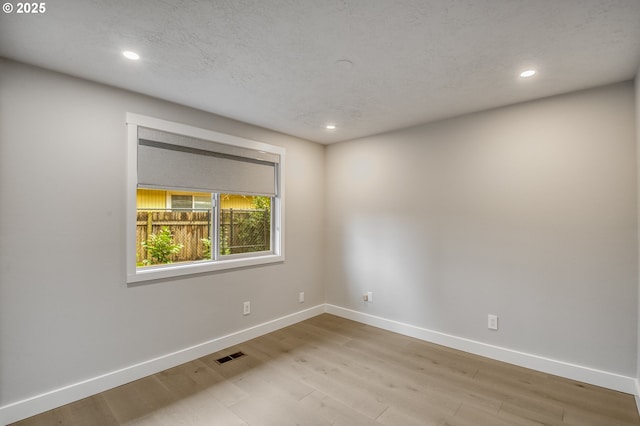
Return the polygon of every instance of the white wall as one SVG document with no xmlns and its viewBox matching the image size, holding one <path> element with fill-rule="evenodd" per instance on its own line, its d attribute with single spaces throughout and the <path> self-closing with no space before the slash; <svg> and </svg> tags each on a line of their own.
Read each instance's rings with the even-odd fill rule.
<svg viewBox="0 0 640 426">
<path fill-rule="evenodd" d="M 330 146 L 326 151 L 327 302 L 340 307 L 458 337 L 630 377 L 636 377 L 636 343 L 638 303 L 635 116 L 633 85 L 629 82 L 488 111 Z M 487 330 L 487 314 L 499 314 L 499 332 Z M 366 290 L 374 292 L 374 303 L 364 303 L 361 297 Z"/>
<path fill-rule="evenodd" d="M 0 407 L 20 400 L 138 363 L 323 303 L 323 198 L 324 150 L 322 146 L 185 107 L 12 62 L 0 60 Z M 280 264 L 230 271 L 132 287 L 125 285 L 126 112 L 138 113 L 286 147 L 286 262 Z M 252 315 L 242 316 L 242 301 L 252 301 Z M 298 291 L 306 291 L 306 304 L 298 304 Z"/>
</svg>

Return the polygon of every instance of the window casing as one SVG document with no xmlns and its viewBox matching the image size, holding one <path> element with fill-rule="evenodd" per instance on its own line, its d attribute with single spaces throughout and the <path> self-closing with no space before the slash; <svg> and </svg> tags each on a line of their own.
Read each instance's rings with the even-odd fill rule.
<svg viewBox="0 0 640 426">
<path fill-rule="evenodd" d="M 127 283 L 132 283 L 284 261 L 284 171 L 285 149 L 278 147 L 216 132 L 149 117 L 127 113 L 128 143 Z M 148 266 L 140 261 L 140 239 L 137 197 L 138 189 L 148 192 L 152 190 L 165 190 L 167 202 L 165 206 L 166 211 L 187 212 L 211 211 L 211 258 Z M 247 252 L 230 251 L 228 237 L 221 234 L 239 228 L 230 226 L 218 199 L 233 194 L 250 199 L 268 200 L 268 214 L 264 208 L 261 217 L 257 210 L 246 213 L 248 218 L 239 232 L 263 232 L 269 243 L 258 242 L 247 248 Z"/>
</svg>

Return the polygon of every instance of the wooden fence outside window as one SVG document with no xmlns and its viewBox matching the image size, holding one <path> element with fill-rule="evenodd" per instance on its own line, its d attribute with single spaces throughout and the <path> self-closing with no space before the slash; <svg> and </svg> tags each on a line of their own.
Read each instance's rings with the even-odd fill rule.
<svg viewBox="0 0 640 426">
<path fill-rule="evenodd" d="M 141 242 L 147 241 L 151 234 L 158 234 L 164 227 L 168 227 L 173 237 L 173 242 L 184 246 L 180 252 L 172 257 L 173 262 L 195 261 L 205 259 L 206 245 L 201 240 L 210 238 L 212 224 L 210 211 L 143 210 L 139 210 L 137 214 L 136 231 L 136 244 L 137 262 L 140 266 L 149 256 Z M 270 250 L 270 219 L 268 210 L 257 210 L 221 209 L 219 221 L 220 227 L 220 251 L 222 255 Z"/>
</svg>

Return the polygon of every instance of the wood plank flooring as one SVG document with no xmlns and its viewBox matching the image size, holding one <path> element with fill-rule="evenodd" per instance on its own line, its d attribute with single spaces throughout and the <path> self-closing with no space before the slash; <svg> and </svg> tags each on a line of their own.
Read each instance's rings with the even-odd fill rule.
<svg viewBox="0 0 640 426">
<path fill-rule="evenodd" d="M 632 396 L 502 363 L 396 334 L 330 315 L 325 314 L 225 350 L 16 423 L 20 425 L 336 425 L 445 425 L 502 426 L 555 425 L 596 426 L 640 425 L 640 420 Z M 240 351 L 247 355 L 219 365 L 216 359 Z"/>
</svg>

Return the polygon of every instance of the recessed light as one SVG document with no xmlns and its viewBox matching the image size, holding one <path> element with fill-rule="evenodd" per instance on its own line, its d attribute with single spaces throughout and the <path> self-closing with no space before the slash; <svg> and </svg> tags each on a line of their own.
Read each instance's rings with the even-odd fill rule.
<svg viewBox="0 0 640 426">
<path fill-rule="evenodd" d="M 524 78 L 528 78 L 534 76 L 536 73 L 536 71 L 532 69 L 528 69 L 530 70 L 526 70 L 520 73 L 520 77 Z"/>
<path fill-rule="evenodd" d="M 138 54 L 132 51 L 123 51 L 122 54 L 128 59 L 133 60 L 137 60 L 141 57 Z"/>
<path fill-rule="evenodd" d="M 335 130 L 336 128 L 337 127 L 333 124 L 329 124 L 324 127 L 328 130 Z"/>
</svg>

